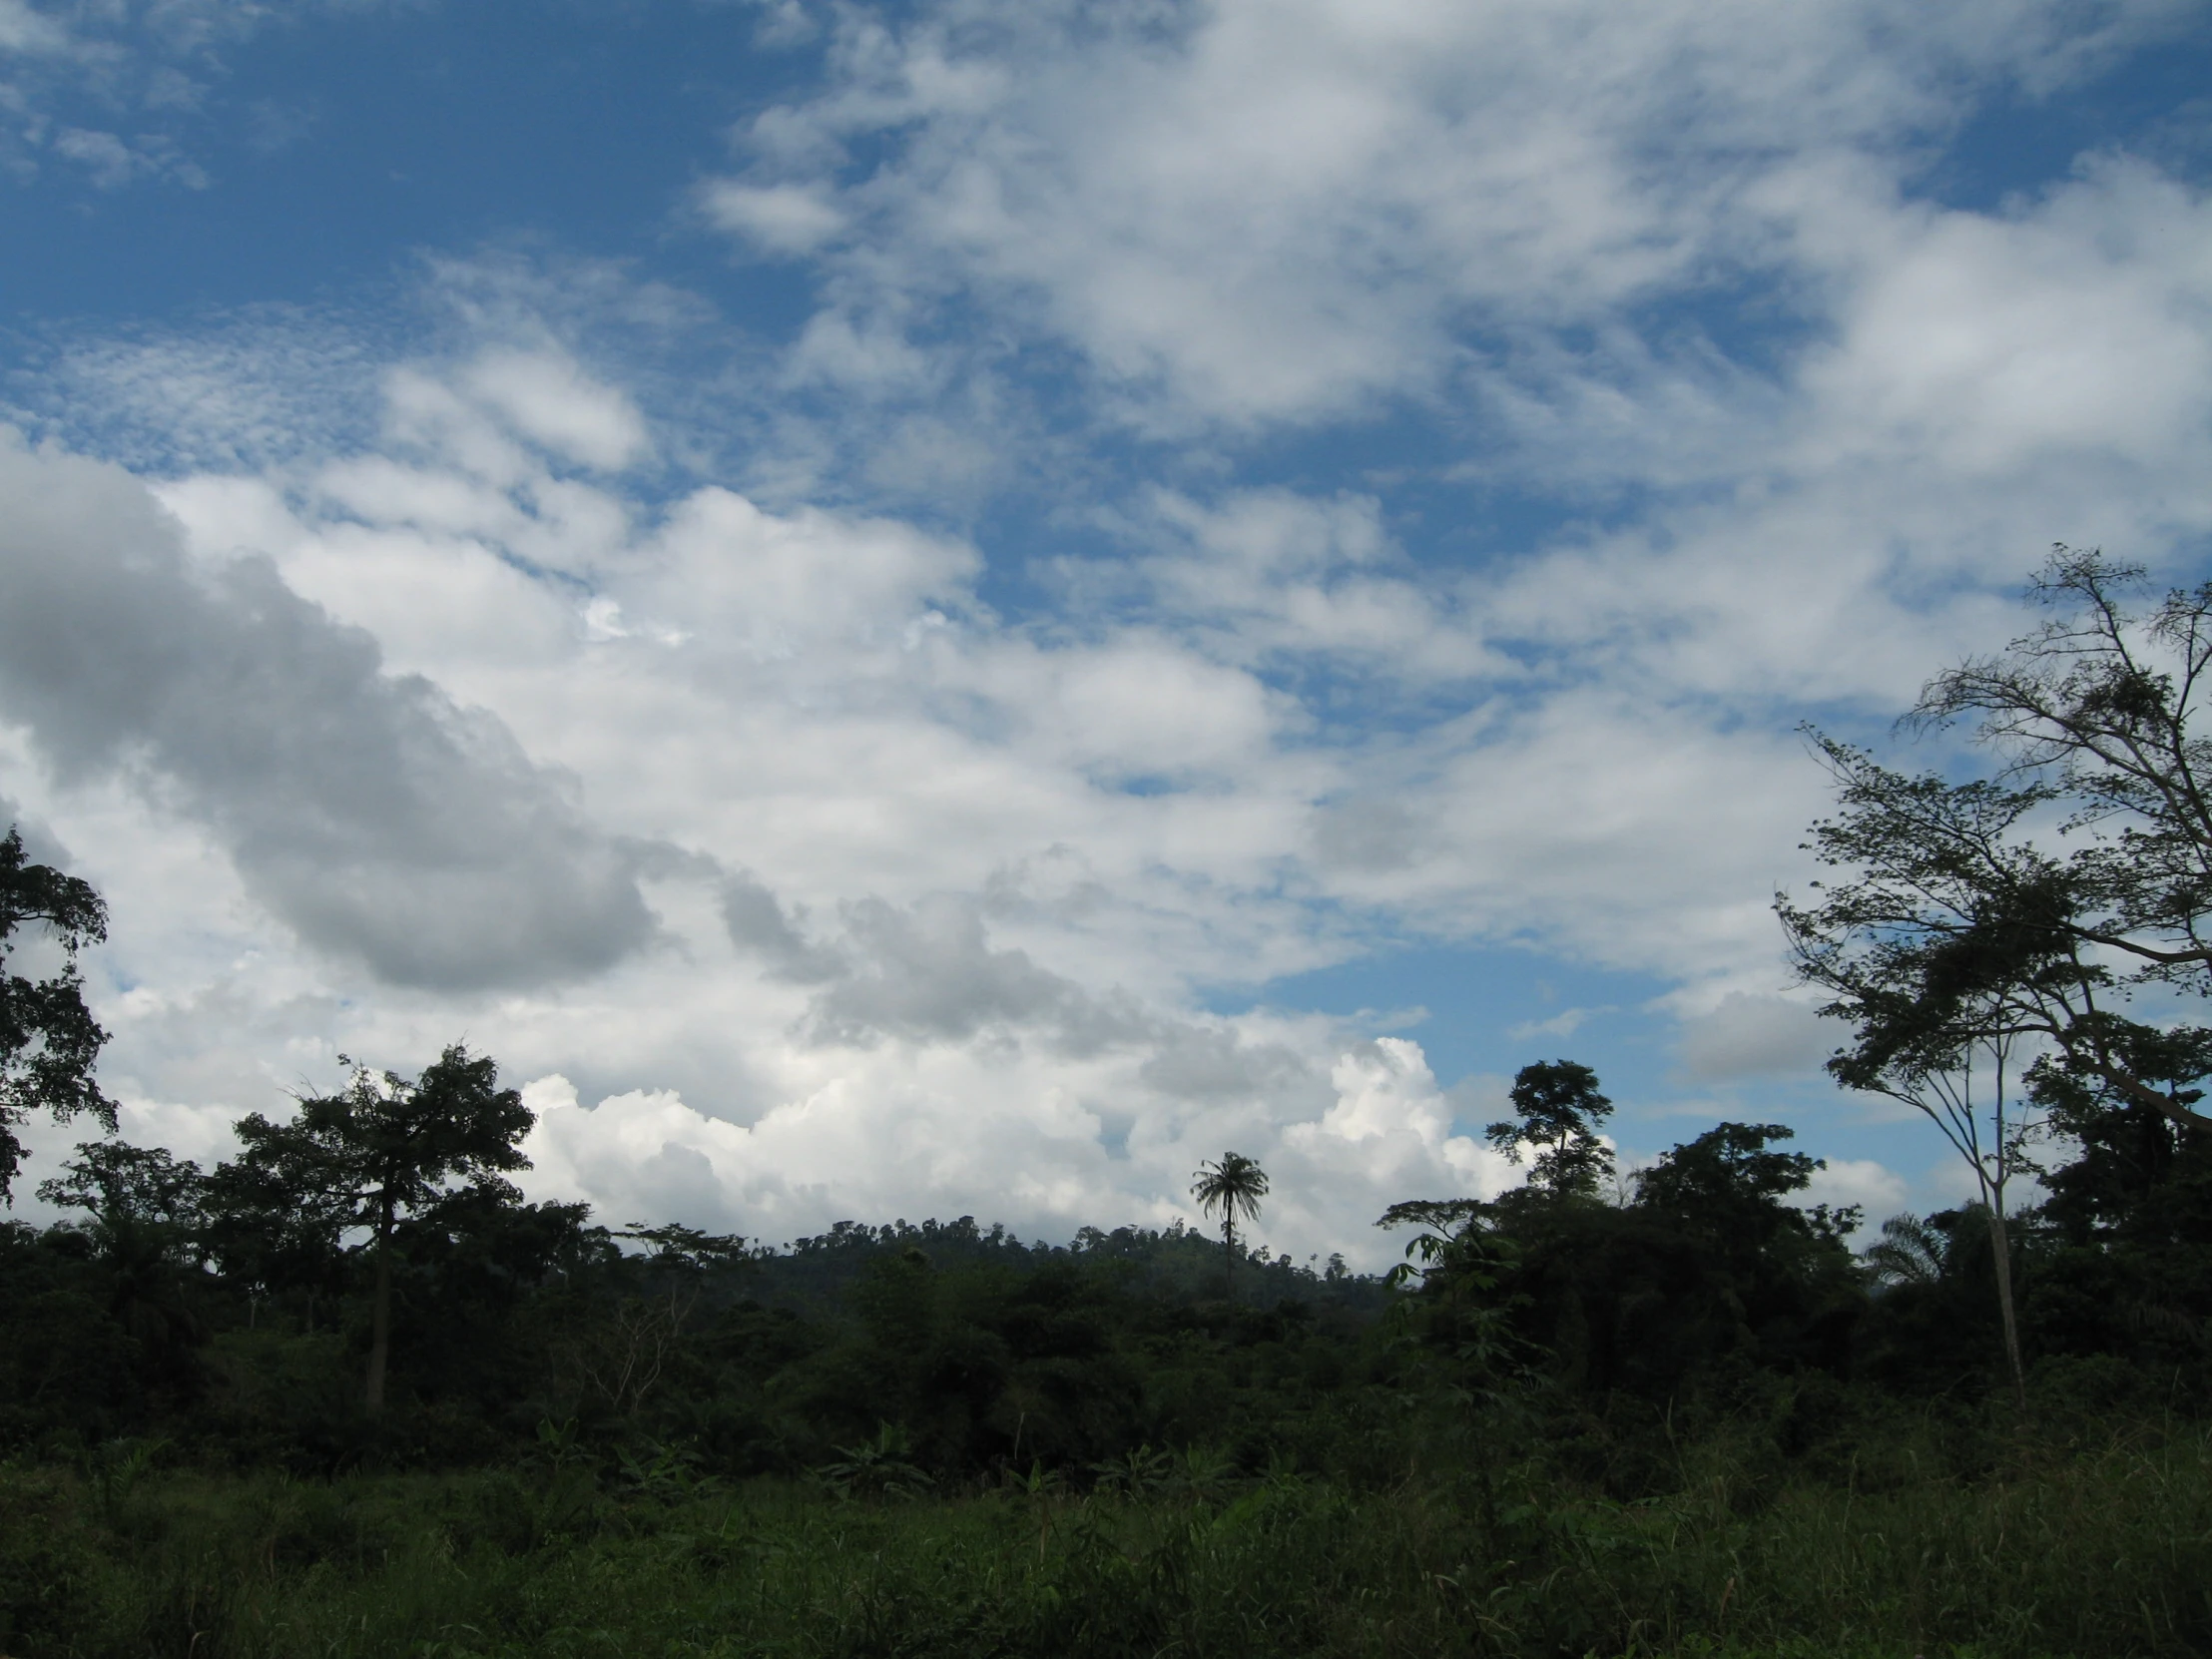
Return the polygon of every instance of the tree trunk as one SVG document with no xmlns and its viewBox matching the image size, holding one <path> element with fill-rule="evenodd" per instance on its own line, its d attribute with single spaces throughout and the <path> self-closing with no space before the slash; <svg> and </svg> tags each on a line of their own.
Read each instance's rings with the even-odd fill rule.
<svg viewBox="0 0 2212 1659">
<path fill-rule="evenodd" d="M 392 1226 L 392 1206 L 388 1199 L 381 1206 L 377 1236 L 372 1306 L 372 1330 L 365 1388 L 365 1413 L 370 1416 L 379 1415 L 383 1406 L 389 1342 L 389 1243 Z"/>
<path fill-rule="evenodd" d="M 1233 1214 L 1225 1219 L 1225 1299 L 1233 1303 L 1233 1280 L 1235 1257 Z"/>
<path fill-rule="evenodd" d="M 2000 1198 L 1989 1206 L 1989 1222 L 1994 1271 L 2002 1323 L 2003 1338 L 2017 1405 L 2024 1411 L 2026 1404 L 2024 1370 L 2019 1343 L 2006 1228 Z"/>
</svg>

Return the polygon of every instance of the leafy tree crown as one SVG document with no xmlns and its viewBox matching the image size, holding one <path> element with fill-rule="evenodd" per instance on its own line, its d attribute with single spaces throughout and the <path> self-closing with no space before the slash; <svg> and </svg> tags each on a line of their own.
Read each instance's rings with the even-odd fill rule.
<svg viewBox="0 0 2212 1659">
<path fill-rule="evenodd" d="M 1595 1071 L 1574 1061 L 1560 1060 L 1530 1064 L 1517 1073 L 1508 1096 L 1518 1116 L 1486 1126 L 1486 1139 L 1516 1165 L 1523 1160 L 1524 1148 L 1535 1148 L 1528 1184 L 1529 1189 L 1554 1196 L 1595 1196 L 1615 1169 L 1612 1153 L 1598 1137 L 1600 1125 L 1612 1114 L 1612 1102 L 1600 1092 Z"/>
</svg>

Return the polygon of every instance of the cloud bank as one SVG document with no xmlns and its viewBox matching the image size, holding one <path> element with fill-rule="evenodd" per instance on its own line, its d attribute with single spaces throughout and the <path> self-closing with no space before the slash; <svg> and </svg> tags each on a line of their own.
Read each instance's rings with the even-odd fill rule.
<svg viewBox="0 0 2212 1659">
<path fill-rule="evenodd" d="M 645 939 L 651 921 L 621 849 L 582 821 L 566 781 L 532 765 L 495 717 L 456 705 L 425 678 L 385 674 L 375 641 L 296 596 L 265 559 L 193 565 L 178 527 L 137 480 L 113 467 L 5 442 L 0 453 L 0 694 L 62 780 L 105 771 L 129 773 L 153 796 L 210 826 L 223 839 L 252 891 L 307 943 L 358 961 L 388 982 L 445 989 L 532 985 L 598 972 Z"/>
</svg>

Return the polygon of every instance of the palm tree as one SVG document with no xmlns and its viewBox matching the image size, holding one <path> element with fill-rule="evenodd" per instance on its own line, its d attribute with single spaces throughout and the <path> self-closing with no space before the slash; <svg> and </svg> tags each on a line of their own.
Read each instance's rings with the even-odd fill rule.
<svg viewBox="0 0 2212 1659">
<path fill-rule="evenodd" d="M 1269 1192 L 1269 1179 L 1257 1161 L 1232 1151 L 1225 1154 L 1218 1163 L 1203 1163 L 1195 1174 L 1192 1192 L 1204 1213 L 1221 1211 L 1225 1242 L 1225 1293 L 1233 1297 L 1233 1271 L 1236 1252 L 1235 1225 L 1240 1209 L 1248 1219 L 1257 1220 L 1261 1201 Z"/>
<path fill-rule="evenodd" d="M 1883 1223 L 1881 1240 L 1866 1251 L 1863 1259 L 1878 1284 L 1887 1289 L 1903 1285 L 1933 1286 L 1943 1277 L 1952 1241 L 1945 1232 L 1913 1214 L 1901 1214 Z"/>
</svg>

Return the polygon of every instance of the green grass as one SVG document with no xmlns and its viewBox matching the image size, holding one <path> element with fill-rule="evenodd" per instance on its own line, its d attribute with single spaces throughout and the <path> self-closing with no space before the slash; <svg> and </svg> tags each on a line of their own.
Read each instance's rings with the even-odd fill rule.
<svg viewBox="0 0 2212 1659">
<path fill-rule="evenodd" d="M 1635 1655 L 2005 1658 L 2197 1655 L 2212 1649 L 2212 1435 L 2197 1429 L 2057 1453 L 2016 1447 L 1972 1479 L 1900 1465 L 1873 1482 L 1762 1475 L 1717 1447 L 1685 1455 L 1672 1492 L 1618 1503 L 1509 1463 L 1367 1490 L 1289 1474 L 1131 1498 L 1010 1489 L 900 1501 L 846 1501 L 789 1482 L 620 1494 L 581 1469 L 352 1476 L 329 1483 L 172 1468 L 0 1468 L 0 1650 L 14 1659 L 176 1655 L 179 1659 L 621 1655 L 941 1656 Z"/>
</svg>

